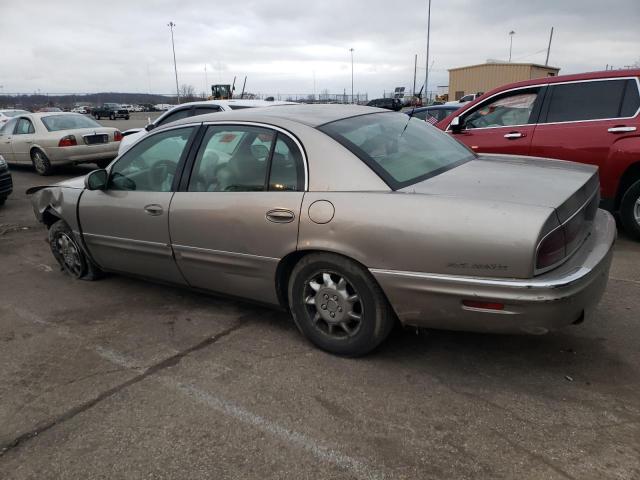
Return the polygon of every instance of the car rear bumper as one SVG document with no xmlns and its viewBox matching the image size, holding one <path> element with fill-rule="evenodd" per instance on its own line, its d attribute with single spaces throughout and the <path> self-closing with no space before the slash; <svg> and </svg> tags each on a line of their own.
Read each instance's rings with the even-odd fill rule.
<svg viewBox="0 0 640 480">
<path fill-rule="evenodd" d="M 504 279 L 418 273 L 371 269 L 372 273 L 381 286 L 402 323 L 419 327 L 486 332 L 542 334 L 582 320 L 599 301 L 606 287 L 616 233 L 615 221 L 610 214 L 598 209 L 591 234 L 580 249 L 566 262 L 556 269 L 531 279 Z M 466 307 L 463 300 L 481 301 L 504 304 L 504 308 L 500 310 Z"/>
<path fill-rule="evenodd" d="M 45 153 L 53 165 L 57 165 L 73 163 L 93 162 L 99 160 L 110 160 L 116 157 L 118 153 L 119 142 L 110 142 L 105 144 L 91 145 L 80 145 L 68 147 L 55 147 L 47 148 Z"/>
<path fill-rule="evenodd" d="M 4 168 L 5 169 L 0 169 L 0 197 L 5 197 L 12 193 L 13 186 L 12 181 L 12 177 L 8 169 Z"/>
</svg>

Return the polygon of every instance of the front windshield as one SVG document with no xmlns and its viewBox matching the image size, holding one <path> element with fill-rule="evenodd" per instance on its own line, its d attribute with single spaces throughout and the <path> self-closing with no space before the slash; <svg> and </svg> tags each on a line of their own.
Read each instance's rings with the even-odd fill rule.
<svg viewBox="0 0 640 480">
<path fill-rule="evenodd" d="M 48 131 L 53 132 L 53 131 L 70 130 L 88 128 L 101 128 L 102 126 L 91 118 L 78 114 L 68 114 L 66 115 L 55 115 L 45 116 L 41 118 L 43 124 L 44 124 Z"/>
<path fill-rule="evenodd" d="M 475 157 L 471 151 L 427 122 L 414 118 L 408 118 L 406 114 L 388 112 L 364 115 L 339 120 L 322 126 L 320 130 L 326 133 L 349 149 L 376 172 L 392 189 L 399 189 L 443 172 Z"/>
</svg>

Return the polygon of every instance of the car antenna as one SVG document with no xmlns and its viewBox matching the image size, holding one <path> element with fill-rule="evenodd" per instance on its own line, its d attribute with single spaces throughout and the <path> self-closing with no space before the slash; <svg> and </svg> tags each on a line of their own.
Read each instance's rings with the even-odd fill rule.
<svg viewBox="0 0 640 480">
<path fill-rule="evenodd" d="M 411 111 L 408 116 L 409 117 L 406 124 L 401 133 L 400 137 L 402 137 L 408 126 L 408 124 L 412 117 L 414 113 L 416 107 L 416 103 L 418 102 L 414 102 L 414 105 Z M 423 84 L 418 94 L 419 97 L 421 97 L 424 86 Z"/>
</svg>

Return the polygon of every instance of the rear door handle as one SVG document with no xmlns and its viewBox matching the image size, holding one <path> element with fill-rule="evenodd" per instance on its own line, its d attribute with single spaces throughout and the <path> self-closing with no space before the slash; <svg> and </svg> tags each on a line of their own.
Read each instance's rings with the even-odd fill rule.
<svg viewBox="0 0 640 480">
<path fill-rule="evenodd" d="M 293 211 L 285 209 L 274 209 L 266 212 L 266 218 L 270 221 L 276 223 L 290 223 L 295 219 L 295 215 Z"/>
<path fill-rule="evenodd" d="M 161 205 L 155 204 L 145 205 L 144 209 L 146 213 L 152 216 L 157 216 L 162 214 L 163 213 L 163 209 Z"/>
<path fill-rule="evenodd" d="M 514 139 L 521 138 L 526 136 L 526 134 L 519 132 L 511 132 L 504 135 L 504 138 L 509 139 Z"/>
<path fill-rule="evenodd" d="M 615 127 L 609 128 L 608 131 L 610 133 L 620 133 L 631 132 L 636 131 L 636 127 L 630 126 L 617 126 Z"/>
</svg>

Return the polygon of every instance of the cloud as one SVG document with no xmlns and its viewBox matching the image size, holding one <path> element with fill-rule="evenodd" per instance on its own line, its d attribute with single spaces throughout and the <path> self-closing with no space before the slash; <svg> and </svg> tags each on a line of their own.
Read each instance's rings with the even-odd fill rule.
<svg viewBox="0 0 640 480">
<path fill-rule="evenodd" d="M 396 4 L 381 0 L 304 2 L 288 0 L 250 0 L 231 2 L 216 0 L 144 1 L 113 0 L 106 2 L 30 0 L 17 5 L 3 0 L 0 6 L 0 43 L 3 51 L 0 78 L 1 92 L 73 92 L 120 91 L 170 93 L 174 88 L 172 53 L 168 21 L 175 21 L 176 52 L 180 81 L 205 90 L 205 64 L 209 83 L 230 83 L 235 75 L 240 83 L 246 74 L 248 91 L 267 93 L 312 93 L 315 78 L 316 91 L 340 92 L 351 87 L 350 48 L 354 48 L 355 89 L 375 97 L 399 85 L 412 87 L 414 54 L 419 54 L 418 89 L 424 81 L 426 36 L 426 0 L 411 0 Z M 555 27 L 550 63 L 565 73 L 603 69 L 606 64 L 620 67 L 640 60 L 640 31 L 637 27 L 640 7 L 638 0 L 618 0 L 613 9 L 600 0 L 539 0 L 534 2 L 451 0 L 433 0 L 432 11 L 430 90 L 448 82 L 447 68 L 484 62 L 488 58 L 507 59 L 509 44 L 508 32 L 514 29 L 513 60 L 544 63 L 550 26 Z"/>
</svg>

